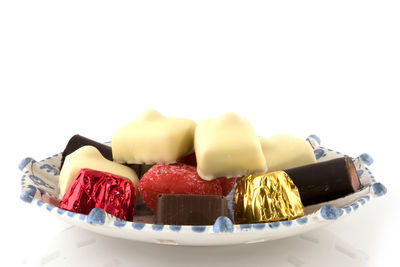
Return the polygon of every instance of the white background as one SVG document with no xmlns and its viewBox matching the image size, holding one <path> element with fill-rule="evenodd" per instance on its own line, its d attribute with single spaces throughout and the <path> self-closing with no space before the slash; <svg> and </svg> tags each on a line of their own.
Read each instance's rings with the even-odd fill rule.
<svg viewBox="0 0 400 267">
<path fill-rule="evenodd" d="M 263 1 L 128 1 L 0 1 L 0 37 L 1 141 L 1 218 L 2 266 L 58 266 L 64 265 L 129 266 L 177 265 L 186 266 L 244 266 L 398 266 L 399 182 L 399 98 L 396 93 L 400 88 L 400 6 L 398 1 Z M 300 237 L 295 237 L 256 245 L 204 248 L 167 247 L 113 239 L 72 228 L 46 213 L 25 204 L 19 200 L 20 182 L 19 161 L 28 155 L 39 160 L 63 150 L 70 137 L 77 133 L 99 141 L 108 141 L 117 127 L 132 120 L 147 108 L 155 108 L 167 115 L 188 117 L 199 121 L 231 110 L 249 118 L 260 135 L 269 136 L 278 133 L 286 133 L 305 138 L 312 133 L 320 137 L 324 146 L 355 156 L 367 151 L 376 161 L 370 168 L 378 180 L 388 187 L 388 195 L 372 202 L 349 218 Z M 96 241 L 93 245 L 81 248 L 75 245 L 82 238 Z M 51 253 L 59 248 L 62 253 L 54 260 Z M 315 239 L 320 243 L 302 242 Z"/>
</svg>

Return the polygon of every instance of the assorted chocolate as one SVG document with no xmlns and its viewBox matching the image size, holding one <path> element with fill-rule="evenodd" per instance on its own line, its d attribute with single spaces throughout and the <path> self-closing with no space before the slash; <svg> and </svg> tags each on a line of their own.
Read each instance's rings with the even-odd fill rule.
<svg viewBox="0 0 400 267">
<path fill-rule="evenodd" d="M 198 125 L 191 119 L 167 117 L 154 110 L 148 110 L 135 120 L 116 130 L 112 137 L 111 147 L 78 135 L 73 136 L 63 152 L 59 181 L 60 199 L 60 208 L 84 214 L 88 214 L 92 208 L 102 208 L 107 212 L 123 220 L 175 225 L 212 225 L 217 217 L 224 216 L 230 217 L 234 222 L 240 224 L 282 221 L 295 219 L 305 215 L 303 207 L 340 198 L 359 190 L 361 186 L 356 170 L 351 158 L 346 157 L 317 163 L 313 149 L 308 142 L 293 136 L 280 134 L 267 138 L 259 137 L 250 122 L 245 118 L 233 113 L 227 113 L 217 118 L 202 121 Z M 234 215 L 228 214 L 228 210 L 233 210 Z"/>
<path fill-rule="evenodd" d="M 263 173 L 267 171 L 267 167 L 266 160 L 263 154 L 259 138 L 256 132 L 248 120 L 234 113 L 226 113 L 218 118 L 206 120 L 198 124 L 195 134 L 195 150 L 197 162 L 197 170 L 201 178 L 207 180 L 211 180 L 221 176 L 230 177 L 238 177 L 254 173 Z"/>
<path fill-rule="evenodd" d="M 212 195 L 223 196 L 223 191 L 220 183 L 218 180 L 208 181 L 201 179 L 197 172 L 195 167 L 183 164 L 158 164 L 149 169 L 140 180 L 139 189 L 140 194 L 147 206 L 156 213 L 158 194 L 177 194 L 200 195 Z"/>
<path fill-rule="evenodd" d="M 271 172 L 311 164 L 316 162 L 316 158 L 313 149 L 308 141 L 289 135 L 283 134 L 279 134 L 268 138 L 260 138 L 261 145 L 267 164 L 268 168 L 268 172 Z"/>
<path fill-rule="evenodd" d="M 112 137 L 112 149 L 113 157 L 116 162 L 125 163 L 150 164 L 161 163 L 175 163 L 181 157 L 193 151 L 194 134 L 196 127 L 196 123 L 191 119 L 166 117 L 154 110 L 150 110 L 145 112 L 136 120 L 123 126 L 115 131 Z"/>
<path fill-rule="evenodd" d="M 339 158 L 313 164 L 285 170 L 284 172 L 291 178 L 298 188 L 303 204 L 306 206 L 324 202 L 340 198 L 355 192 L 359 189 L 361 185 L 357 173 L 356 169 L 351 158 L 346 157 Z"/>
<path fill-rule="evenodd" d="M 94 208 L 102 208 L 108 213 L 124 220 L 132 221 L 133 219 L 135 201 L 136 199 L 135 186 L 130 180 L 113 174 L 84 168 L 79 171 L 73 182 L 64 195 L 59 206 L 60 208 L 78 213 L 88 214 Z"/>
<path fill-rule="evenodd" d="M 83 168 L 88 168 L 100 171 L 108 172 L 117 175 L 121 176 L 132 181 L 137 188 L 139 181 L 137 175 L 134 170 L 128 167 L 118 163 L 109 160 L 103 157 L 103 156 L 98 149 L 92 146 L 83 146 L 66 157 L 62 168 L 60 172 L 59 180 L 60 198 L 62 198 L 69 187 L 77 175 L 79 171 Z"/>
<path fill-rule="evenodd" d="M 304 212 L 303 205 L 306 206 L 324 202 L 340 198 L 355 192 L 360 188 L 360 182 L 354 165 L 352 161 L 349 157 L 344 157 L 281 171 L 276 171 L 261 175 L 249 175 L 238 180 L 235 190 L 235 222 L 240 223 L 253 223 L 289 220 L 304 216 Z"/>
<path fill-rule="evenodd" d="M 227 202 L 225 196 L 205 195 L 173 194 L 159 194 L 157 200 L 156 224 L 179 225 L 207 225 L 214 224 L 215 220 L 220 216 L 228 216 Z"/>
<path fill-rule="evenodd" d="M 239 179 L 235 188 L 235 223 L 252 223 L 271 222 L 285 220 L 290 220 L 304 216 L 304 209 L 299 192 L 296 186 L 289 176 L 283 170 L 259 175 L 250 175 Z"/>
<path fill-rule="evenodd" d="M 98 150 L 103 156 L 105 158 L 111 161 L 113 160 L 111 147 L 107 145 L 103 144 L 82 136 L 80 135 L 75 135 L 68 141 L 67 145 L 62 154 L 61 161 L 60 170 L 62 167 L 66 156 L 67 156 L 83 146 L 89 145 L 94 147 L 98 149 Z"/>
</svg>

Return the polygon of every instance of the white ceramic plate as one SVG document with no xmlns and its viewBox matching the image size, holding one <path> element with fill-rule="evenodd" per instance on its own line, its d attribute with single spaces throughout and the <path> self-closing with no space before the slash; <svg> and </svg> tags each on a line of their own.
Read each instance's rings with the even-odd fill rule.
<svg viewBox="0 0 400 267">
<path fill-rule="evenodd" d="M 386 193 L 386 188 L 380 183 L 376 182 L 374 177 L 366 166 L 372 164 L 372 159 L 367 153 L 353 159 L 357 169 L 363 188 L 359 191 L 343 198 L 328 202 L 306 207 L 306 216 L 291 221 L 255 224 L 233 225 L 227 217 L 221 217 L 217 219 L 214 225 L 196 226 L 184 226 L 147 224 L 139 222 L 129 222 L 118 219 L 98 208 L 93 209 L 89 215 L 78 214 L 58 208 L 53 200 L 58 194 L 58 178 L 61 152 L 38 162 L 31 158 L 26 158 L 20 163 L 19 167 L 23 173 L 22 180 L 22 191 L 20 199 L 34 207 L 42 209 L 76 226 L 108 236 L 146 242 L 175 245 L 221 245 L 244 244 L 262 242 L 300 234 L 315 228 L 331 223 L 344 217 L 352 215 L 370 201 Z M 307 138 L 314 150 L 318 162 L 344 156 L 344 154 L 319 146 L 319 137 L 312 135 Z"/>
</svg>

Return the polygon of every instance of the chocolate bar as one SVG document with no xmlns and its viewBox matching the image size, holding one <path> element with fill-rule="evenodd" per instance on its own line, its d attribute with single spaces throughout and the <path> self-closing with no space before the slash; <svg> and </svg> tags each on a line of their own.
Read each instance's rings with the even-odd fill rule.
<svg viewBox="0 0 400 267">
<path fill-rule="evenodd" d="M 212 225 L 219 216 L 227 216 L 228 212 L 226 199 L 222 196 L 206 195 L 196 195 L 174 194 L 159 194 L 158 197 L 156 217 L 156 224 L 179 225 Z"/>
<path fill-rule="evenodd" d="M 102 155 L 107 159 L 112 161 L 113 160 L 111 147 L 107 145 L 103 144 L 87 138 L 80 135 L 74 135 L 69 141 L 67 145 L 62 154 L 60 169 L 61 169 L 64 163 L 65 159 L 65 157 L 72 153 L 78 149 L 86 145 L 89 145 L 97 148 Z"/>
<path fill-rule="evenodd" d="M 303 205 L 306 206 L 324 202 L 340 198 L 357 191 L 361 186 L 356 169 L 350 157 L 344 157 L 335 159 L 290 169 L 283 171 L 287 173 L 297 187 L 299 191 Z"/>
</svg>

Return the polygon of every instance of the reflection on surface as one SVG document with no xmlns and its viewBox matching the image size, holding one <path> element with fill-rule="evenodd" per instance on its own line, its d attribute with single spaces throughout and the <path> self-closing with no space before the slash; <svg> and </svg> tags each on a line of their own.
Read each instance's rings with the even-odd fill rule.
<svg viewBox="0 0 400 267">
<path fill-rule="evenodd" d="M 336 236 L 330 231 L 323 229 L 315 230 L 298 236 L 262 243 L 243 245 L 211 247 L 191 247 L 160 245 L 143 243 L 113 238 L 104 236 L 71 226 L 62 231 L 43 247 L 24 261 L 27 265 L 44 266 L 102 266 L 106 267 L 119 266 L 165 266 L 167 262 L 172 266 L 211 266 L 225 264 L 231 266 L 296 266 L 366 266 L 368 261 L 367 255 L 361 251 L 356 249 Z"/>
</svg>

